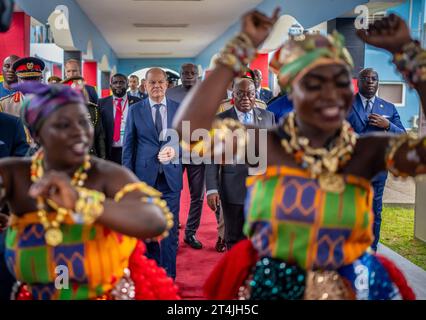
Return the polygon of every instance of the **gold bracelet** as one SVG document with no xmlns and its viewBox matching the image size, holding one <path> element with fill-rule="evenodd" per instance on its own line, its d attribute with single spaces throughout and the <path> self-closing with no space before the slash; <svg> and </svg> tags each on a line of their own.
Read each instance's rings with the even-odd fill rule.
<svg viewBox="0 0 426 320">
<path fill-rule="evenodd" d="M 161 210 L 166 219 L 166 230 L 159 236 L 155 239 L 160 240 L 166 238 L 169 234 L 169 230 L 173 228 L 174 224 L 173 214 L 170 211 L 165 200 L 162 199 L 157 197 L 141 197 L 141 202 L 158 206 Z"/>
<path fill-rule="evenodd" d="M 219 57 L 216 62 L 221 64 L 229 68 L 233 71 L 235 76 L 241 76 L 245 74 L 248 69 L 247 67 L 256 55 L 256 49 L 248 35 L 244 33 L 240 33 L 228 42 L 224 49 L 222 49 Z"/>
<path fill-rule="evenodd" d="M 102 214 L 104 210 L 104 206 L 103 204 L 105 200 L 105 194 L 101 192 L 84 188 L 77 188 L 79 196 L 75 206 L 75 213 L 73 216 L 77 223 L 80 223 L 89 225 L 94 223 Z"/>
<path fill-rule="evenodd" d="M 144 182 L 134 182 L 136 183 L 131 183 L 127 184 L 115 194 L 114 199 L 115 202 L 119 202 L 125 195 L 134 191 L 139 191 L 143 193 L 148 196 L 155 197 L 161 197 L 162 193 L 157 190 L 156 189 L 151 187 Z"/>
</svg>

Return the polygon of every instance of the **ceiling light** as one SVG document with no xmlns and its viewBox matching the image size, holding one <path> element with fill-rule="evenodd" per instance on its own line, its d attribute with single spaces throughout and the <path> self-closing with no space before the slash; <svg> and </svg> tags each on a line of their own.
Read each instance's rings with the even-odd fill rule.
<svg viewBox="0 0 426 320">
<path fill-rule="evenodd" d="M 138 39 L 139 42 L 180 42 L 183 40 L 179 39 Z"/>
<path fill-rule="evenodd" d="M 141 56 L 157 56 L 172 55 L 172 52 L 139 52 L 138 55 Z"/>
<path fill-rule="evenodd" d="M 134 26 L 138 28 L 186 28 L 190 25 L 188 24 L 183 24 L 185 23 L 179 24 L 175 24 L 157 23 L 134 23 Z"/>
</svg>

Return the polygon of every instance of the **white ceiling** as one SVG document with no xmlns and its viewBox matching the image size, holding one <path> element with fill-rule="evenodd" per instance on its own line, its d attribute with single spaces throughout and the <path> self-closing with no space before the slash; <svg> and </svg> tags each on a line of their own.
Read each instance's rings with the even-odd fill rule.
<svg viewBox="0 0 426 320">
<path fill-rule="evenodd" d="M 106 0 L 76 0 L 83 10 L 98 28 L 119 58 L 135 58 L 162 57 L 166 58 L 179 57 L 193 57 L 197 55 L 238 20 L 243 13 L 257 6 L 263 0 L 203 0 L 199 1 L 187 0 Z M 135 23 L 144 24 L 150 23 L 163 24 L 188 24 L 187 28 L 138 28 L 134 26 Z M 164 40 L 174 40 L 167 42 L 140 42 L 139 39 L 145 39 L 159 41 Z"/>
</svg>

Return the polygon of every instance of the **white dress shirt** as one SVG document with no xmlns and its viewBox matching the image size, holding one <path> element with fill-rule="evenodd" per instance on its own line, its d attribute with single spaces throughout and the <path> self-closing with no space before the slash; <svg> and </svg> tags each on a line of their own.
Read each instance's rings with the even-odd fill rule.
<svg viewBox="0 0 426 320">
<path fill-rule="evenodd" d="M 374 96 L 370 99 L 365 98 L 363 95 L 359 94 L 364 108 L 364 110 L 368 111 L 366 109 L 367 105 L 366 104 L 368 99 L 371 103 L 371 107 L 373 107 L 376 97 L 377 96 Z"/>
</svg>

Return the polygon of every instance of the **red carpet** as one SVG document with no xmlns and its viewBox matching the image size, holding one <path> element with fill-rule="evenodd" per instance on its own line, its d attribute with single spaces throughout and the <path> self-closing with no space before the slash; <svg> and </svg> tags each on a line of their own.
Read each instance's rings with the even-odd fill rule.
<svg viewBox="0 0 426 320">
<path fill-rule="evenodd" d="M 179 288 L 182 299 L 204 299 L 202 291 L 202 287 L 208 275 L 217 262 L 222 257 L 223 253 L 219 253 L 214 249 L 217 238 L 217 225 L 215 215 L 208 207 L 205 200 L 201 219 L 201 223 L 196 235 L 198 239 L 202 242 L 203 246 L 202 250 L 191 249 L 183 240 L 186 221 L 190 204 L 190 197 L 186 174 L 184 174 L 184 188 L 181 196 L 180 221 L 182 226 L 179 237 L 180 238 L 177 259 L 177 270 L 176 283 Z"/>
</svg>

